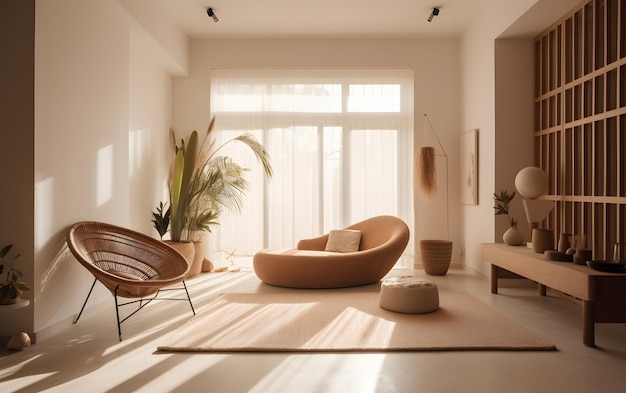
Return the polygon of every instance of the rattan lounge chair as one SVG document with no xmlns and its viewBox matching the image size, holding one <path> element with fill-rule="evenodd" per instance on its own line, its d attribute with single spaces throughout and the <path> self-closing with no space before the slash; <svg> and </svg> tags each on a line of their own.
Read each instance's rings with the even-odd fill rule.
<svg viewBox="0 0 626 393">
<path fill-rule="evenodd" d="M 96 277 L 82 307 L 74 322 L 78 321 L 97 281 L 101 282 L 113 295 L 115 300 L 119 340 L 122 341 L 121 324 L 153 300 L 187 300 L 195 316 L 195 311 L 184 280 L 189 268 L 187 260 L 178 252 L 163 242 L 149 236 L 124 228 L 100 222 L 84 221 L 73 224 L 67 231 L 66 238 L 69 248 L 78 261 Z M 186 298 L 156 298 L 161 290 L 185 290 Z M 120 307 L 138 303 L 137 309 L 120 321 Z M 136 300 L 119 303 L 119 298 L 133 298 Z M 173 288 L 166 288 L 181 282 L 183 287 Z"/>
</svg>

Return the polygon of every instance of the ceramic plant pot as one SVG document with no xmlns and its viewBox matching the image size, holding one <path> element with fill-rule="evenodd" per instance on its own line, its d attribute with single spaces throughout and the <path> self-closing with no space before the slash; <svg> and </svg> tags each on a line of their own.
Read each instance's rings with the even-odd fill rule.
<svg viewBox="0 0 626 393">
<path fill-rule="evenodd" d="M 165 243 L 176 250 L 184 256 L 190 266 L 190 270 L 185 278 L 185 279 L 192 278 L 192 272 L 194 260 L 195 252 L 195 247 L 193 242 L 183 242 L 165 241 Z"/>
<path fill-rule="evenodd" d="M 21 301 L 21 297 L 19 296 L 15 298 L 12 298 L 8 297 L 1 300 L 0 301 L 0 305 L 10 305 L 19 303 Z"/>
<path fill-rule="evenodd" d="M 204 258 L 204 245 L 202 241 L 193 241 L 194 250 L 194 254 L 193 263 L 191 264 L 190 271 L 187 278 L 192 278 L 198 276 L 202 271 L 203 264 Z"/>
</svg>

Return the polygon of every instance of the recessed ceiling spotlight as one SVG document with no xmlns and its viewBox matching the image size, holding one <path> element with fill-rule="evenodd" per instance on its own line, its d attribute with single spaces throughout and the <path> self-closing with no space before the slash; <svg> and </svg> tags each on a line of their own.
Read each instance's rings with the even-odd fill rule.
<svg viewBox="0 0 626 393">
<path fill-rule="evenodd" d="M 213 8 L 208 8 L 207 11 L 207 15 L 212 18 L 214 22 L 218 22 L 219 20 L 218 18 L 212 9 Z"/>
<path fill-rule="evenodd" d="M 435 7 L 431 12 L 427 20 L 429 22 L 431 22 L 435 16 L 439 15 L 440 9 Z"/>
</svg>

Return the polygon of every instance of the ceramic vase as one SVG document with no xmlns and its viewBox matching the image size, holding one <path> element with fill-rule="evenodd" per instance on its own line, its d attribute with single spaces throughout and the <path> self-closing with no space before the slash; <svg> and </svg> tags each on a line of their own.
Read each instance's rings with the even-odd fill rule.
<svg viewBox="0 0 626 393">
<path fill-rule="evenodd" d="M 423 267 L 426 273 L 430 275 L 445 275 L 449 268 L 451 260 L 453 245 L 453 241 L 441 240 L 420 240 L 420 250 L 422 259 Z"/>
<path fill-rule="evenodd" d="M 557 246 L 557 250 L 561 253 L 566 253 L 566 252 L 570 247 L 570 242 L 569 237 L 570 239 L 571 234 L 567 233 L 561 233 L 559 237 L 558 245 Z"/>
<path fill-rule="evenodd" d="M 573 262 L 578 265 L 586 265 L 586 262 L 592 260 L 592 250 L 582 249 L 578 249 L 574 255 L 573 258 Z"/>
<path fill-rule="evenodd" d="M 519 171 L 515 178 L 515 186 L 520 195 L 528 199 L 535 199 L 541 196 L 547 192 L 549 183 L 546 173 L 540 168 L 530 166 L 532 167 L 526 167 Z"/>
<path fill-rule="evenodd" d="M 616 243 L 614 246 L 614 251 L 613 262 L 620 264 L 626 264 L 626 243 Z"/>
<path fill-rule="evenodd" d="M 539 228 L 535 228 L 532 232 L 532 247 L 535 252 L 539 253 L 543 253 L 547 250 L 554 250 L 554 235 L 552 229 Z"/>
<path fill-rule="evenodd" d="M 503 235 L 503 240 L 505 244 L 512 246 L 519 246 L 523 243 L 524 239 L 523 235 L 516 226 L 512 226 L 508 228 Z"/>
</svg>

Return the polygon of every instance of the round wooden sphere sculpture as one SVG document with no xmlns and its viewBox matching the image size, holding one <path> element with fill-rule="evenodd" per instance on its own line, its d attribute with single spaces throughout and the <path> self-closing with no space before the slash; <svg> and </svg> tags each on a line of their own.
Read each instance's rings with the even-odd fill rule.
<svg viewBox="0 0 626 393">
<path fill-rule="evenodd" d="M 515 180 L 515 186 L 519 194 L 528 199 L 535 199 L 546 193 L 548 189 L 548 178 L 545 172 L 541 169 L 537 167 L 532 166 L 524 168 L 517 173 Z"/>
</svg>

